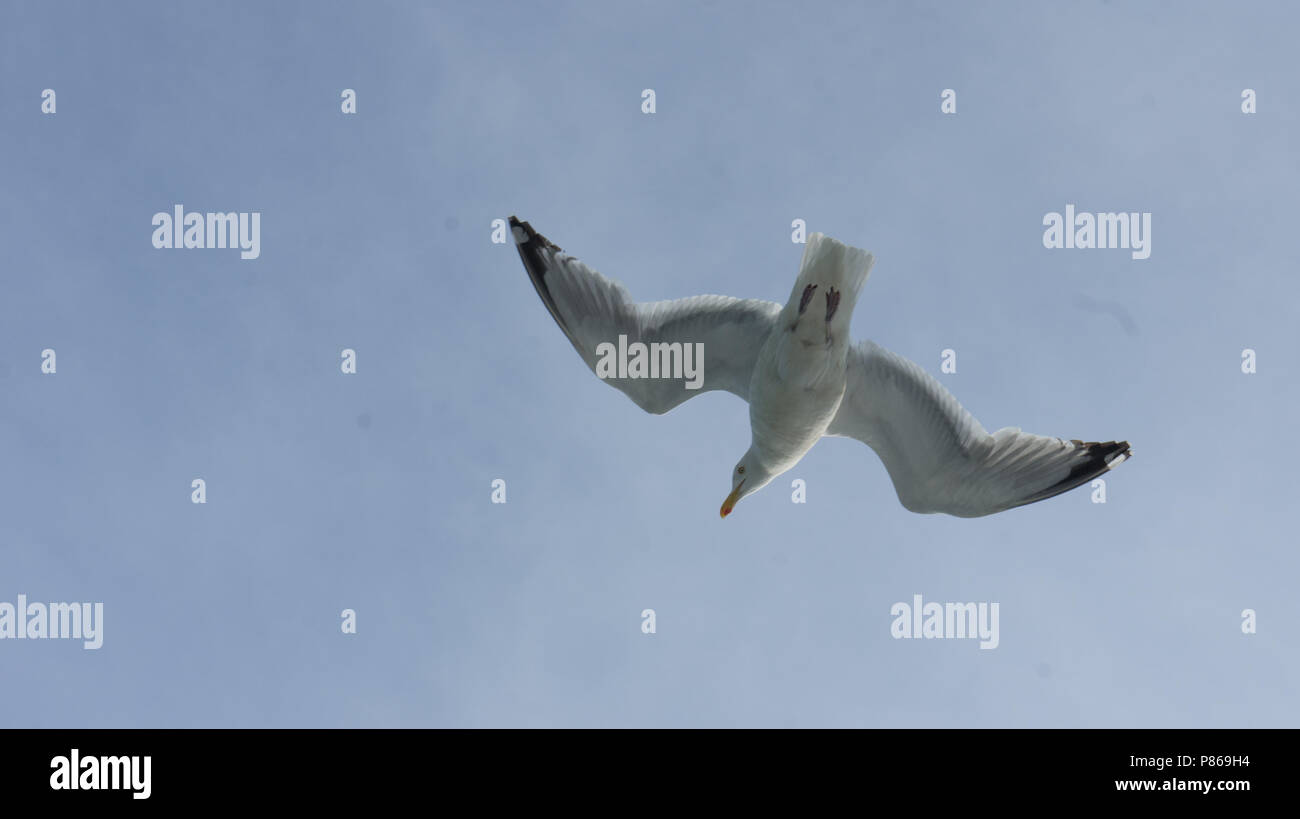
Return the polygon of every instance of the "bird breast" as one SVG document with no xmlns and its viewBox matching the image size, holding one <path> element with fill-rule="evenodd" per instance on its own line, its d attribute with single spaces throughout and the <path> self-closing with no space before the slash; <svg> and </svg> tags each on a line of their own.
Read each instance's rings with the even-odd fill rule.
<svg viewBox="0 0 1300 819">
<path fill-rule="evenodd" d="M 836 356 L 829 350 L 814 356 L 807 356 L 798 351 L 802 361 L 794 362 L 787 359 L 783 368 L 775 356 L 760 355 L 750 388 L 750 417 L 754 444 L 764 465 L 772 471 L 779 472 L 792 467 L 822 437 L 837 412 L 845 391 L 845 364 L 843 355 Z"/>
</svg>

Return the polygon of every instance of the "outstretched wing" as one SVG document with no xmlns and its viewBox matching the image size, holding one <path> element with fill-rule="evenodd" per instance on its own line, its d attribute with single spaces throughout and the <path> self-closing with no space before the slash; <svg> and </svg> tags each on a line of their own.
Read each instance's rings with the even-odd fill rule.
<svg viewBox="0 0 1300 819">
<path fill-rule="evenodd" d="M 1085 483 L 1123 462 L 1131 454 L 1128 442 L 1086 443 L 1030 434 L 1008 427 L 990 435 L 936 379 L 912 362 L 869 341 L 850 349 L 845 399 L 826 434 L 856 438 L 868 444 L 882 459 L 903 506 L 920 513 L 942 512 L 961 517 L 978 517 L 1049 498 Z"/>
<path fill-rule="evenodd" d="M 620 335 L 626 336 L 626 343 L 703 344 L 703 363 L 696 362 L 704 379 L 698 389 L 688 389 L 686 378 L 604 378 L 649 413 L 664 413 L 693 396 L 709 390 L 724 389 L 748 400 L 750 380 L 760 347 L 776 321 L 781 307 L 774 302 L 709 295 L 677 300 L 638 304 L 631 302 L 625 289 L 561 250 L 526 223 L 512 216 L 510 222 L 518 252 L 540 297 L 590 369 L 596 372 L 599 344 L 608 343 L 618 347 Z"/>
</svg>

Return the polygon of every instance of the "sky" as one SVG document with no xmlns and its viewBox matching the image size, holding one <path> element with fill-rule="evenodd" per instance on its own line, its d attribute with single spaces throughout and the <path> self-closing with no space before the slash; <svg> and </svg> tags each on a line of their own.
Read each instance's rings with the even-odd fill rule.
<svg viewBox="0 0 1300 819">
<path fill-rule="evenodd" d="M 102 648 L 67 639 L 0 639 L 0 727 L 1299 727 L 1300 679 L 1293 464 L 1299 445 L 1294 193 L 1300 186 L 1296 8 L 1284 3 L 572 3 L 568 4 L 2 2 L 0 15 L 0 600 L 102 602 Z M 919 362 L 987 427 L 1132 444 L 1134 458 L 1107 476 L 1104 504 L 1090 487 L 978 520 L 906 512 L 873 451 L 855 440 L 825 438 L 793 469 L 719 519 L 732 468 L 750 443 L 747 406 L 728 392 L 708 392 L 661 416 L 648 415 L 585 368 L 536 295 L 511 244 L 492 242 L 493 223 L 515 214 L 644 301 L 711 293 L 785 301 L 800 263 L 792 221 L 874 252 L 877 261 L 855 309 L 852 332 Z M 923 600 L 999 604 L 1000 643 L 891 637 L 892 605 Z M 260 213 L 260 251 L 154 248 L 154 213 L 188 210 Z M 1151 213 L 1151 251 L 1045 248 L 1043 217 L 1065 210 Z M 955 351 L 957 372 L 940 372 L 942 350 Z"/>
</svg>

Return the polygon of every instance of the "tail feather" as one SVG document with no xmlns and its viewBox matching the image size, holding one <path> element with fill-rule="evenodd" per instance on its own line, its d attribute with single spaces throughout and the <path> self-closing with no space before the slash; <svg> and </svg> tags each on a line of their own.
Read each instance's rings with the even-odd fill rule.
<svg viewBox="0 0 1300 819">
<path fill-rule="evenodd" d="M 840 309 L 846 316 L 851 314 L 858 292 L 864 284 L 874 263 L 873 254 L 819 233 L 812 233 L 807 239 L 797 278 L 788 303 L 797 307 L 807 286 L 816 285 L 824 292 L 831 288 L 840 292 L 844 301 Z"/>
</svg>

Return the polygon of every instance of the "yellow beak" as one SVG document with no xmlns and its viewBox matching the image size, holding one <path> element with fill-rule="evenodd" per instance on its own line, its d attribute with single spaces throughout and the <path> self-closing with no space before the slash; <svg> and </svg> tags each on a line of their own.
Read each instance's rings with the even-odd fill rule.
<svg viewBox="0 0 1300 819">
<path fill-rule="evenodd" d="M 722 505 L 720 512 L 720 516 L 725 519 L 732 511 L 739 498 L 745 481 L 742 480 L 740 484 L 731 492 Z"/>
</svg>

